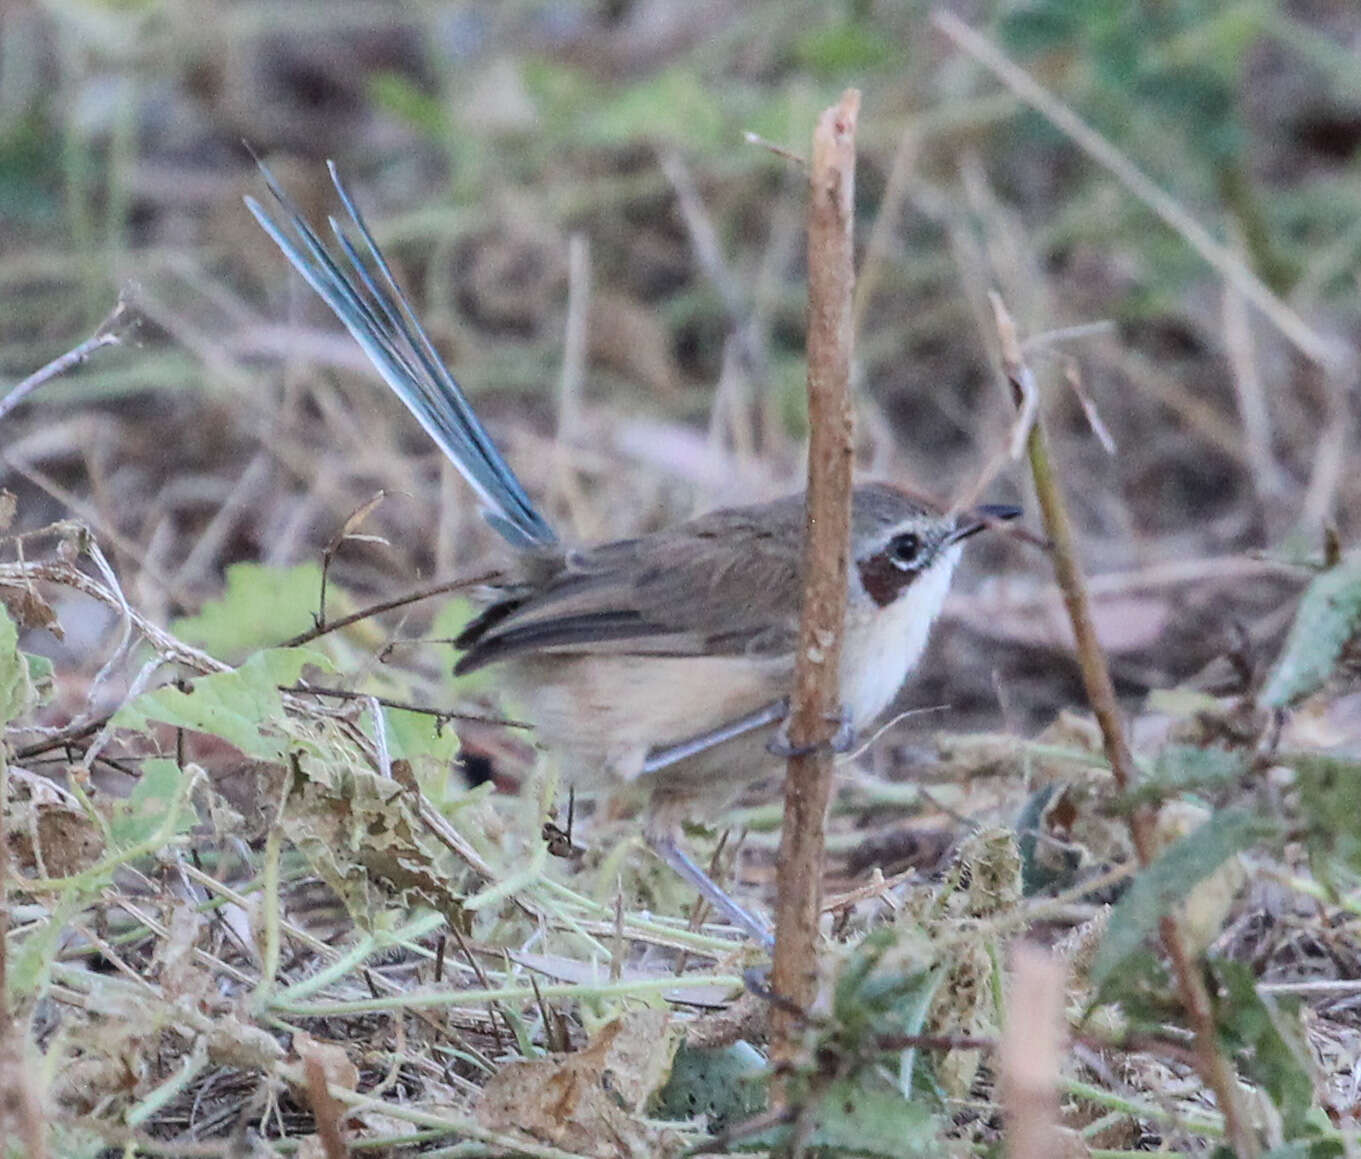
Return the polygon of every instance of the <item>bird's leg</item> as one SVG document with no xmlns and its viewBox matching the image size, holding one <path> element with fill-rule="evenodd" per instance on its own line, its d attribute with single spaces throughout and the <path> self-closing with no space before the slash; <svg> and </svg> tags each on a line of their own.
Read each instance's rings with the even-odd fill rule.
<svg viewBox="0 0 1361 1159">
<path fill-rule="evenodd" d="M 698 893 L 726 918 L 745 932 L 767 950 L 773 949 L 774 943 L 773 935 L 765 923 L 742 907 L 715 882 L 680 846 L 674 828 L 659 832 L 649 831 L 647 837 L 649 845 L 668 866 L 691 885 Z"/>
<path fill-rule="evenodd" d="M 565 829 L 557 825 L 555 818 L 550 817 L 542 826 L 542 837 L 548 847 L 549 854 L 555 857 L 570 859 L 578 859 L 587 851 L 573 842 L 575 790 L 574 785 L 569 789 L 567 818 Z"/>
<path fill-rule="evenodd" d="M 649 750 L 640 771 L 644 775 L 656 772 L 727 741 L 785 719 L 788 712 L 788 700 L 781 699 L 745 716 L 737 718 L 714 729 L 677 743 Z"/>
</svg>

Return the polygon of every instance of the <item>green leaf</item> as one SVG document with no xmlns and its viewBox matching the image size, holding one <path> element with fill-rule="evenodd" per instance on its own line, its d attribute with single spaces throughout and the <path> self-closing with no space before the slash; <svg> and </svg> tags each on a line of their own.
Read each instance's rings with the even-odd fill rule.
<svg viewBox="0 0 1361 1159">
<path fill-rule="evenodd" d="M 437 729 L 437 719 L 427 714 L 389 708 L 384 714 L 392 757 L 410 760 L 425 758 L 445 764 L 453 760 L 457 753 L 460 741 L 454 724 L 446 721 Z"/>
<path fill-rule="evenodd" d="M 167 811 L 177 807 L 182 808 L 182 815 L 175 820 L 173 833 L 183 832 L 193 824 L 193 810 L 177 803 L 183 773 L 173 759 L 159 758 L 144 762 L 141 777 L 130 796 L 118 804 L 109 822 L 110 836 L 116 849 L 128 848 L 152 837 L 165 823 Z"/>
<path fill-rule="evenodd" d="M 1331 674 L 1344 648 L 1361 627 L 1361 555 L 1353 554 L 1334 567 L 1320 574 L 1310 583 L 1303 596 L 1282 652 L 1261 694 L 1261 703 L 1267 707 L 1282 707 L 1297 701 L 1322 687 Z"/>
<path fill-rule="evenodd" d="M 29 668 L 17 646 L 17 628 L 4 607 L 0 605 L 0 728 L 22 716 L 32 704 L 33 691 L 29 676 Z"/>
<path fill-rule="evenodd" d="M 1321 754 L 1301 754 L 1288 761 L 1295 769 L 1301 809 L 1307 823 L 1309 845 L 1314 853 L 1326 850 L 1356 870 L 1361 870 L 1361 761 Z M 1320 877 L 1327 877 L 1327 866 L 1315 866 Z"/>
<path fill-rule="evenodd" d="M 55 682 L 55 671 L 53 663 L 49 658 L 34 654 L 22 653 L 27 668 L 29 681 L 39 704 L 45 704 L 52 693 Z"/>
<path fill-rule="evenodd" d="M 1233 787 L 1248 770 L 1247 756 L 1241 752 L 1222 748 L 1170 743 L 1157 754 L 1151 770 L 1141 778 L 1127 799 L 1131 805 L 1157 801 L 1187 793 L 1213 793 Z"/>
<path fill-rule="evenodd" d="M 68 922 L 80 908 L 79 901 L 68 895 L 58 901 L 46 921 L 31 927 L 18 938 L 13 932 L 9 936 L 17 942 L 17 948 L 10 949 L 5 979 L 9 996 L 29 998 L 43 996 L 49 981 L 51 968 L 57 953 L 63 945 Z"/>
<path fill-rule="evenodd" d="M 1313 1082 L 1302 1060 L 1308 1056 L 1308 1047 L 1304 1042 L 1298 1014 L 1299 1000 L 1279 1000 L 1277 1017 L 1273 1018 L 1257 989 L 1251 968 L 1245 963 L 1212 958 L 1210 965 L 1223 991 L 1217 1003 L 1216 1014 L 1221 1036 L 1230 1048 L 1242 1053 L 1246 1076 L 1265 1090 L 1281 1115 L 1285 1135 L 1288 1140 L 1310 1132 L 1308 1117 L 1313 1105 Z M 1281 1030 L 1293 1025 L 1298 1032 L 1295 1043 L 1289 1043 Z"/>
<path fill-rule="evenodd" d="M 692 69 L 673 68 L 639 83 L 598 106 L 589 119 L 587 129 L 597 144 L 614 145 L 661 140 L 697 148 L 713 148 L 729 141 L 724 110 L 715 94 Z"/>
<path fill-rule="evenodd" d="M 822 78 L 835 80 L 851 73 L 862 74 L 882 66 L 894 55 L 895 49 L 881 29 L 873 26 L 868 22 L 847 22 L 829 27 L 819 28 L 805 34 L 797 41 L 796 56 L 802 65 Z"/>
<path fill-rule="evenodd" d="M 835 1153 L 860 1156 L 881 1156 L 885 1159 L 910 1159 L 914 1156 L 937 1156 L 942 1152 L 938 1120 L 930 1109 L 919 1102 L 906 1100 L 895 1090 L 880 1088 L 866 1089 L 864 1085 L 848 1079 L 832 1084 L 820 1098 L 811 1142 L 813 1146 L 831 1149 Z"/>
<path fill-rule="evenodd" d="M 118 711 L 113 720 L 117 726 L 145 731 L 148 721 L 156 721 L 220 737 L 249 757 L 272 761 L 282 760 L 290 746 L 289 737 L 280 729 L 285 720 L 279 685 L 295 683 L 304 666 L 311 664 L 329 670 L 333 666 L 324 654 L 304 648 L 266 650 L 255 654 L 233 671 L 197 678 L 187 692 L 170 685 L 142 695 Z"/>
<path fill-rule="evenodd" d="M 896 1090 L 886 1087 L 865 1085 L 870 1080 L 867 1074 L 864 1081 L 848 1078 L 833 1082 L 820 1093 L 813 1116 L 813 1130 L 807 1144 L 814 1153 L 826 1156 L 867 1156 L 876 1159 L 913 1159 L 918 1156 L 934 1158 L 942 1153 L 940 1123 L 930 1108 L 917 1101 L 904 1099 Z M 780 1145 L 789 1136 L 789 1126 L 783 1126 L 743 1140 L 736 1149 L 765 1151 Z"/>
<path fill-rule="evenodd" d="M 197 615 L 176 620 L 172 629 L 179 637 L 223 659 L 236 660 L 257 649 L 268 648 L 310 629 L 319 599 L 321 573 L 319 564 L 308 563 L 286 568 L 253 563 L 237 563 L 227 568 L 225 591 L 221 597 L 204 605 Z M 340 594 L 332 584 L 328 589 L 332 597 Z"/>
<path fill-rule="evenodd" d="M 369 83 L 370 95 L 375 104 L 407 123 L 433 140 L 444 140 L 450 135 L 451 127 L 447 108 L 442 98 L 425 93 L 406 77 L 394 72 L 379 72 L 372 76 Z"/>
<path fill-rule="evenodd" d="M 766 1071 L 765 1060 L 748 1042 L 739 1041 L 726 1047 L 697 1049 L 683 1045 L 677 1050 L 667 1082 L 657 1094 L 656 1113 L 660 1118 L 691 1119 L 702 1114 L 711 1134 L 759 1113 L 767 1104 L 763 1081 Z"/>
<path fill-rule="evenodd" d="M 1092 963 L 1090 975 L 1095 986 L 1102 988 L 1157 927 L 1159 920 L 1185 899 L 1191 888 L 1214 872 L 1225 861 L 1273 831 L 1273 827 L 1248 809 L 1236 808 L 1219 812 L 1198 829 L 1172 844 L 1138 876 L 1111 913 L 1106 936 Z"/>
</svg>

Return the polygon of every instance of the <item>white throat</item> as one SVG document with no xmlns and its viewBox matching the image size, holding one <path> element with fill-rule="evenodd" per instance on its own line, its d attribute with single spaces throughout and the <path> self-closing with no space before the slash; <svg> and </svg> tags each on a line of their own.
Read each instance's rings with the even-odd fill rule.
<svg viewBox="0 0 1361 1159">
<path fill-rule="evenodd" d="M 891 702 L 923 653 L 933 624 L 941 610 L 964 545 L 956 543 L 944 548 L 930 566 L 903 590 L 893 602 L 867 618 L 849 615 L 841 665 L 841 701 L 850 718 L 851 726 L 858 731 L 870 725 Z M 858 600 L 869 601 L 868 593 L 858 592 Z"/>
</svg>

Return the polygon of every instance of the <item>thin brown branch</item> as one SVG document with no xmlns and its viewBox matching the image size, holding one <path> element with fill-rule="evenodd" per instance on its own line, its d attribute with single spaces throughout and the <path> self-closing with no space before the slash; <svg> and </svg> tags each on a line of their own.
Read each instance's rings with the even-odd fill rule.
<svg viewBox="0 0 1361 1159">
<path fill-rule="evenodd" d="M 102 347 L 122 344 L 127 331 L 136 325 L 136 319 L 126 301 L 120 296 L 119 302 L 91 336 L 36 371 L 14 387 L 0 402 L 0 418 L 2 418 L 42 385 L 74 369 Z"/>
<path fill-rule="evenodd" d="M 795 750 L 804 750 L 789 761 L 777 875 L 776 945 L 772 976 L 773 990 L 796 1009 L 807 1009 L 815 994 L 817 975 L 816 937 L 820 910 L 825 817 L 832 787 L 833 755 L 828 746 L 839 705 L 838 679 L 847 587 L 853 442 L 850 379 L 852 341 L 854 165 L 859 92 L 847 89 L 838 105 L 823 112 L 814 133 L 810 179 L 808 340 L 807 345 L 810 446 L 803 570 L 803 598 L 788 737 Z M 772 1011 L 772 1060 L 776 1066 L 794 1061 L 802 1025 L 782 1004 Z"/>
<path fill-rule="evenodd" d="M 1085 576 L 1078 564 L 1074 532 L 1053 471 L 1043 425 L 1038 420 L 1037 393 L 1032 372 L 1023 359 L 1015 325 L 999 294 L 989 293 L 1000 342 L 1003 362 L 1018 408 L 1034 407 L 1036 414 L 1026 435 L 1026 446 L 1057 579 L 1073 629 L 1078 660 L 1085 689 L 1099 725 L 1118 789 L 1124 793 L 1134 785 L 1135 770 L 1109 671 L 1096 631 Z M 1135 823 L 1135 842 L 1141 861 L 1147 862 L 1152 853 L 1151 815 L 1146 812 Z"/>
<path fill-rule="evenodd" d="M 282 648 L 295 647 L 312 641 L 324 635 L 344 628 L 368 618 L 435 596 L 465 589 L 487 583 L 496 578 L 497 572 L 488 572 L 471 577 L 456 578 L 425 587 L 387 601 L 380 602 L 340 618 L 312 628 L 275 646 Z"/>
<path fill-rule="evenodd" d="M 1075 537 L 1050 455 L 1043 423 L 1038 417 L 1030 431 L 1027 448 L 1037 499 L 1050 543 L 1055 573 L 1072 626 L 1080 672 L 1086 693 L 1102 734 L 1104 748 L 1119 792 L 1125 796 L 1134 788 L 1136 773 L 1105 654 L 1097 637 L 1085 575 L 1079 566 Z M 1214 1093 L 1225 1120 L 1227 1133 L 1240 1159 L 1254 1159 L 1261 1151 L 1241 1096 L 1238 1081 L 1230 1059 L 1220 1049 L 1211 1001 L 1205 982 L 1175 915 L 1169 914 L 1160 920 L 1160 934 L 1174 972 L 1179 995 L 1195 1038 L 1197 1067 L 1202 1080 Z M 1013 320 L 999 294 L 989 294 L 1006 372 L 1019 406 L 1023 397 L 1022 383 L 1034 380 L 1025 363 Z M 1145 805 L 1131 811 L 1128 823 L 1140 866 L 1147 865 L 1156 854 L 1153 810 Z"/>
<path fill-rule="evenodd" d="M 528 722 L 498 716 L 444 709 L 380 696 L 360 691 L 300 684 L 278 686 L 281 691 L 297 694 L 373 703 L 389 708 L 435 718 L 438 728 L 442 723 L 456 720 L 510 728 L 527 729 L 534 727 Z"/>
<path fill-rule="evenodd" d="M 808 164 L 807 158 L 795 152 L 773 142 L 753 131 L 747 130 L 742 134 L 746 143 L 763 148 L 782 159 L 805 168 Z"/>
<path fill-rule="evenodd" d="M 351 512 L 342 525 L 323 548 L 318 609 L 314 616 L 315 628 L 323 628 L 327 625 L 326 607 L 329 572 L 335 557 L 343 544 L 351 539 L 370 539 L 371 537 L 357 535 L 358 529 L 367 518 L 387 497 L 387 490 L 380 489 L 367 500 Z M 378 538 L 378 542 L 386 542 Z"/>
</svg>

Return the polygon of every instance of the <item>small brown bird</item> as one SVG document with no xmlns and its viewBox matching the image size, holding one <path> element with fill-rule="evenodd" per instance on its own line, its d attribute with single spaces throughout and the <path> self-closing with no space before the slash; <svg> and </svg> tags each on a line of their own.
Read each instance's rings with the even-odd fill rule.
<svg viewBox="0 0 1361 1159">
<path fill-rule="evenodd" d="M 518 553 L 496 585 L 489 605 L 458 637 L 460 675 L 494 663 L 527 707 L 539 742 L 558 755 L 570 784 L 591 787 L 636 783 L 648 793 L 646 837 L 660 856 L 731 920 L 768 946 L 769 929 L 717 886 L 677 843 L 681 820 L 718 814 L 747 783 L 778 771 L 798 626 L 804 511 L 802 494 L 757 505 L 718 510 L 651 535 L 572 550 L 563 547 L 497 449 L 427 337 L 332 164 L 331 176 L 367 259 L 333 217 L 329 221 L 342 257 L 334 258 L 262 165 L 266 182 L 286 214 L 292 235 L 248 197 L 249 210 L 369 355 L 375 367 L 480 496 L 488 521 Z M 853 491 L 850 583 L 840 673 L 840 697 L 846 738 L 869 725 L 885 709 L 916 664 L 943 603 L 965 539 L 992 524 L 1020 516 L 1016 507 L 989 506 L 960 515 L 939 512 L 887 484 L 867 484 Z"/>
</svg>

